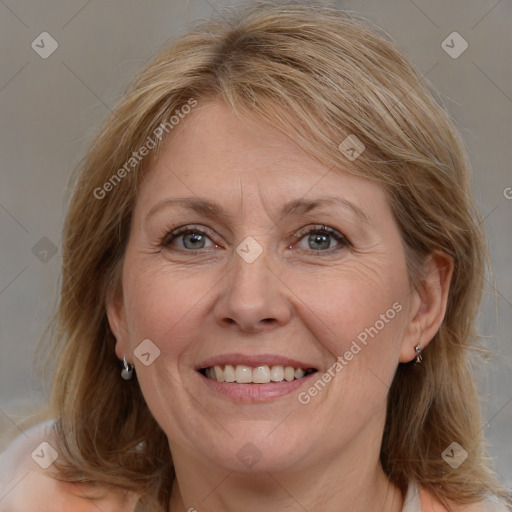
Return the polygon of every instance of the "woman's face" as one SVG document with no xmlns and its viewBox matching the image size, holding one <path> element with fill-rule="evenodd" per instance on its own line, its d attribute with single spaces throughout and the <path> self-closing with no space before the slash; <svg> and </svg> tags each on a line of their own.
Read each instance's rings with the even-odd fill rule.
<svg viewBox="0 0 512 512">
<path fill-rule="evenodd" d="M 273 471 L 302 468 L 320 462 L 326 464 L 344 450 L 357 458 L 361 451 L 379 447 L 384 424 L 388 389 L 399 362 L 413 359 L 415 340 L 409 325 L 418 302 L 410 291 L 400 234 L 382 187 L 362 178 L 326 168 L 311 158 L 279 131 L 267 125 L 237 118 L 223 103 L 202 104 L 176 126 L 142 185 L 134 212 L 122 277 L 123 296 L 109 305 L 109 318 L 117 339 L 116 354 L 135 364 L 137 378 L 150 410 L 167 435 L 177 465 L 181 455 L 231 471 Z"/>
</svg>

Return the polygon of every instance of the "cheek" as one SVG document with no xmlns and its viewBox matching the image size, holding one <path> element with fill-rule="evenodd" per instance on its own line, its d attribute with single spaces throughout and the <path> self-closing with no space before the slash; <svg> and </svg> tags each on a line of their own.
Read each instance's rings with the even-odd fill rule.
<svg viewBox="0 0 512 512">
<path fill-rule="evenodd" d="M 298 294 L 308 292 L 302 317 L 311 319 L 310 329 L 333 357 L 327 370 L 330 374 L 327 385 L 317 384 L 317 390 L 310 388 L 301 397 L 301 403 L 308 402 L 321 417 L 324 400 L 337 404 L 336 408 L 330 408 L 328 414 L 334 425 L 345 424 L 348 417 L 353 425 L 364 423 L 376 411 L 384 407 L 388 391 L 398 364 L 406 310 L 404 302 L 407 285 L 406 272 L 402 273 L 399 265 L 395 267 L 391 264 L 382 265 L 375 260 L 370 266 L 345 267 L 336 274 L 332 274 L 329 279 L 303 280 L 303 288 L 299 287 Z"/>
<path fill-rule="evenodd" d="M 378 351 L 391 343 L 397 343 L 402 326 L 402 316 L 398 310 L 403 309 L 402 300 L 406 283 L 400 273 L 393 271 L 392 266 L 375 260 L 367 265 L 348 265 L 328 273 L 320 272 L 289 276 L 293 283 L 293 291 L 301 300 L 296 302 L 301 309 L 299 313 L 302 320 L 309 319 L 309 327 L 319 341 L 334 355 L 339 355 L 350 349 L 351 342 L 359 338 L 362 343 L 367 339 L 379 339 L 379 343 L 374 344 L 373 351 Z"/>
<path fill-rule="evenodd" d="M 201 328 L 201 319 L 202 299 L 207 300 L 207 293 L 214 285 L 216 281 L 207 271 L 197 275 L 190 271 L 186 273 L 169 270 L 164 263 L 153 268 L 149 264 L 132 266 L 138 270 L 127 275 L 124 290 L 127 323 L 131 346 L 133 351 L 143 339 L 150 339 L 160 350 L 172 364 L 172 359 L 184 352 Z"/>
<path fill-rule="evenodd" d="M 327 414 L 334 425 L 346 424 L 348 417 L 351 425 L 365 424 L 376 411 L 385 407 L 386 398 L 398 364 L 405 316 L 404 293 L 406 282 L 401 275 L 391 272 L 389 266 L 385 269 L 375 264 L 368 270 L 361 267 L 343 270 L 327 279 L 319 279 L 303 282 L 304 288 L 298 290 L 297 294 L 308 292 L 301 318 L 310 318 L 309 328 L 331 357 L 327 371 L 330 375 L 318 374 L 318 380 L 325 376 L 327 383 L 312 382 L 312 387 L 299 397 L 301 403 L 308 403 L 320 418 L 327 412 L 322 405 L 326 402 L 338 404 L 333 408 L 329 408 Z M 312 287 L 313 281 L 318 285 Z"/>
</svg>

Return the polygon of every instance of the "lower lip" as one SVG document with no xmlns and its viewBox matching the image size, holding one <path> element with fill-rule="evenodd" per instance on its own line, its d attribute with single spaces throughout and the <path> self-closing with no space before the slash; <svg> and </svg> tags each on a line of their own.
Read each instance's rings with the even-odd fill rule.
<svg viewBox="0 0 512 512">
<path fill-rule="evenodd" d="M 267 401 L 284 396 L 298 389 L 318 373 L 316 372 L 302 378 L 291 381 L 284 381 L 276 383 L 262 384 L 246 384 L 219 382 L 206 377 L 199 372 L 197 372 L 205 384 L 212 390 L 217 393 L 225 396 L 237 402 L 246 403 L 254 403 Z"/>
</svg>

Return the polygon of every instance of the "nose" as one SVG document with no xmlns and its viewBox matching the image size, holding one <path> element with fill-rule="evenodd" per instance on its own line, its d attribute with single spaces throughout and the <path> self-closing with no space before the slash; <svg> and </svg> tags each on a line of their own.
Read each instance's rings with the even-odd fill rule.
<svg viewBox="0 0 512 512">
<path fill-rule="evenodd" d="M 274 329 L 289 323 L 291 316 L 291 307 L 287 285 L 278 277 L 279 273 L 270 267 L 264 252 L 254 262 L 248 263 L 236 254 L 231 271 L 223 279 L 224 284 L 220 296 L 215 305 L 215 319 L 221 326 L 249 333 L 256 333 Z"/>
</svg>

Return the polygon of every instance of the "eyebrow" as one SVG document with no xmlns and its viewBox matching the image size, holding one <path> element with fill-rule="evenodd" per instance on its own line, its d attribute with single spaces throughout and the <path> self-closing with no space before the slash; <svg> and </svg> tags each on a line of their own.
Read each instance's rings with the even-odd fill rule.
<svg viewBox="0 0 512 512">
<path fill-rule="evenodd" d="M 356 215 L 360 220 L 369 225 L 372 225 L 370 218 L 361 208 L 344 198 L 333 196 L 323 196 L 313 200 L 299 199 L 292 200 L 284 205 L 278 214 L 280 218 L 285 216 L 303 214 L 322 206 L 340 206 Z M 169 198 L 161 200 L 151 208 L 146 216 L 146 220 L 156 212 L 164 207 L 176 205 L 196 212 L 205 216 L 222 218 L 228 220 L 235 220 L 234 216 L 225 211 L 223 207 L 218 203 L 212 200 L 198 197 L 184 197 L 180 198 Z"/>
</svg>

